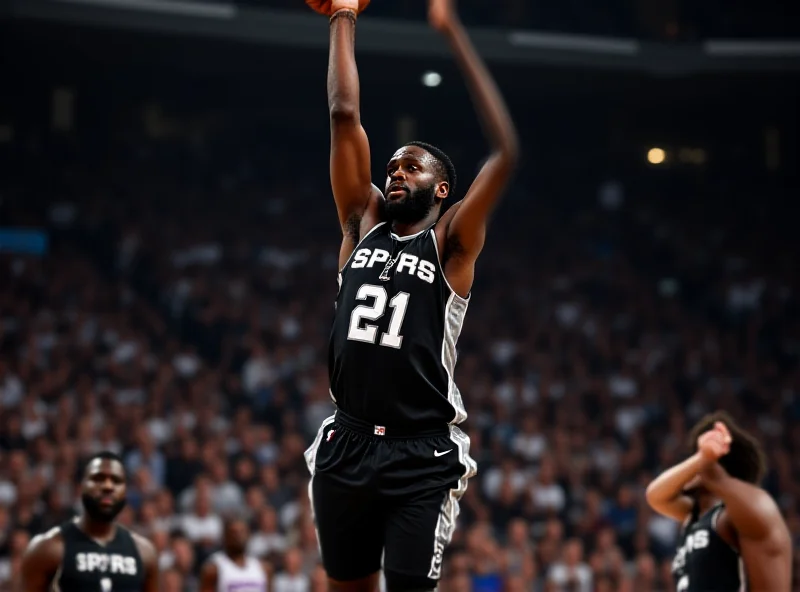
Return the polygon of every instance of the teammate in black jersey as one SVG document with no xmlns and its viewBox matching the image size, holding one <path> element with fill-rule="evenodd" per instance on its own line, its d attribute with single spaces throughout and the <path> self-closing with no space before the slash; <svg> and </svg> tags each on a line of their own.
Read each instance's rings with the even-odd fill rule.
<svg viewBox="0 0 800 592">
<path fill-rule="evenodd" d="M 371 183 L 370 147 L 359 117 L 359 83 L 353 48 L 359 0 L 333 0 L 330 28 L 328 95 L 332 138 L 330 168 L 332 187 L 343 235 L 339 259 L 339 289 L 329 351 L 330 384 L 338 413 L 324 422 L 306 457 L 313 476 L 310 489 L 324 564 L 334 591 L 375 590 L 378 571 L 383 567 L 388 592 L 434 589 L 441 573 L 442 554 L 455 529 L 459 499 L 477 468 L 468 454 L 469 438 L 455 426 L 467 417 L 453 379 L 456 347 L 473 280 L 474 264 L 483 247 L 487 221 L 514 169 L 518 152 L 516 132 L 501 95 L 459 21 L 451 0 L 429 0 L 429 22 L 447 40 L 464 74 L 493 151 L 464 198 L 440 216 L 443 201 L 455 191 L 456 173 L 445 153 L 419 141 L 402 147 L 387 161 L 385 195 Z"/>
<path fill-rule="evenodd" d="M 726 413 L 718 412 L 702 419 L 692 430 L 690 438 L 694 452 L 691 457 L 661 474 L 647 489 L 647 499 L 653 510 L 682 522 L 681 542 L 673 562 L 673 573 L 677 592 L 737 592 L 743 588 L 757 592 L 789 592 L 791 581 L 792 547 L 788 529 L 773 499 L 758 485 L 765 473 L 764 455 L 756 440 L 736 425 Z"/>
<path fill-rule="evenodd" d="M 31 542 L 22 561 L 23 591 L 28 592 L 46 592 L 53 590 L 60 592 L 156 592 L 158 588 L 157 556 L 154 546 L 140 535 L 131 532 L 114 521 L 126 504 L 126 475 L 121 459 L 113 453 L 105 452 L 95 456 L 87 463 L 81 485 L 81 500 L 84 511 L 81 516 L 34 538 Z"/>
</svg>

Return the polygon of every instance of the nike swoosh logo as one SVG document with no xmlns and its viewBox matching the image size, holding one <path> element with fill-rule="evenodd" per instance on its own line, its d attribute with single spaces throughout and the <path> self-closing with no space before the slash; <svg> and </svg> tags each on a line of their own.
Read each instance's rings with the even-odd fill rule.
<svg viewBox="0 0 800 592">
<path fill-rule="evenodd" d="M 436 451 L 434 451 L 434 456 L 436 457 L 440 457 L 453 451 L 452 450 L 452 449 L 442 452 Z"/>
</svg>

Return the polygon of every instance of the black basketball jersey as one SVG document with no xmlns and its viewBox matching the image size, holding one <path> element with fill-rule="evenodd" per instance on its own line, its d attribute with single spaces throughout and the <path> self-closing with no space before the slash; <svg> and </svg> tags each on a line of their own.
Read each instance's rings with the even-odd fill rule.
<svg viewBox="0 0 800 592">
<path fill-rule="evenodd" d="M 329 373 L 332 396 L 338 408 L 348 415 L 376 426 L 393 426 L 416 429 L 439 428 L 448 423 L 459 423 L 467 419 L 461 396 L 453 380 L 457 342 L 469 301 L 452 291 L 444 276 L 433 227 L 405 238 L 393 234 L 388 223 L 383 222 L 374 227 L 360 242 L 339 274 L 339 288 L 329 350 Z"/>
<path fill-rule="evenodd" d="M 689 523 L 682 529 L 680 545 L 673 560 L 672 570 L 677 592 L 738 592 L 742 589 L 743 569 L 738 553 L 720 537 L 716 530 L 716 524 L 724 505 L 718 504 L 699 517 L 696 508 Z"/>
<path fill-rule="evenodd" d="M 115 538 L 105 545 L 101 545 L 81 530 L 72 520 L 63 524 L 60 528 L 64 546 L 64 555 L 61 566 L 54 582 L 54 590 L 58 592 L 140 592 L 144 589 L 145 577 L 145 569 L 131 532 L 117 524 Z"/>
</svg>

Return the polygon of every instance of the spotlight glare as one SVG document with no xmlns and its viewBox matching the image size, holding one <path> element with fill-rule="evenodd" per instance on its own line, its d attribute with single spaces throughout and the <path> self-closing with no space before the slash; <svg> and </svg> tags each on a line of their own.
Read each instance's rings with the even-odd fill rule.
<svg viewBox="0 0 800 592">
<path fill-rule="evenodd" d="M 427 87 L 436 87 L 440 85 L 442 81 L 442 77 L 438 72 L 432 71 L 428 71 L 423 74 L 422 79 L 422 84 Z"/>
<path fill-rule="evenodd" d="M 662 164 L 666 159 L 666 154 L 664 150 L 658 147 L 654 147 L 649 150 L 647 154 L 647 159 L 650 164 L 657 165 Z"/>
</svg>

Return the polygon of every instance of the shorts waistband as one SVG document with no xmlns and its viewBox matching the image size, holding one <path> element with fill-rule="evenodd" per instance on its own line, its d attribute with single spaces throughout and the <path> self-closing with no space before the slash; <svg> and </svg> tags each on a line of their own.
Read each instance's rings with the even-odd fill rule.
<svg viewBox="0 0 800 592">
<path fill-rule="evenodd" d="M 414 427 L 384 426 L 372 424 L 350 416 L 338 409 L 335 415 L 335 422 L 352 431 L 360 434 L 380 437 L 392 439 L 405 439 L 424 438 L 446 436 L 450 433 L 449 428 L 446 424 L 439 427 Z"/>
</svg>

